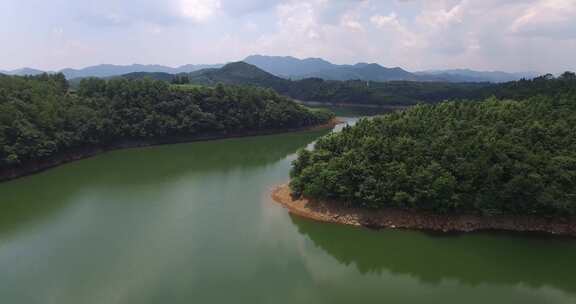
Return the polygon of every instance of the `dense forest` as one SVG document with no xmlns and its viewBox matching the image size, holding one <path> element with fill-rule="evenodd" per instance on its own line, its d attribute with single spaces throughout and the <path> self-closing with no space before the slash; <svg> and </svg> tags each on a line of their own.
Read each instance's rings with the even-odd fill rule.
<svg viewBox="0 0 576 304">
<path fill-rule="evenodd" d="M 538 95 L 542 95 L 562 97 L 562 95 L 574 96 L 576 92 L 576 74 L 568 71 L 556 78 L 550 74 L 535 78 L 496 84 L 488 83 L 465 83 L 431 82 L 398 81 L 384 82 L 348 81 L 325 81 L 321 79 L 307 79 L 294 82 L 287 94 L 297 99 L 324 102 L 347 102 L 363 104 L 398 105 L 408 105 L 420 103 L 437 103 L 447 100 L 476 100 L 485 99 L 493 96 L 502 99 L 523 99 Z"/>
<path fill-rule="evenodd" d="M 298 100 L 331 103 L 339 103 L 389 105 L 412 105 L 420 103 L 437 103 L 449 99 L 469 99 L 478 97 L 478 91 L 490 85 L 486 83 L 459 83 L 437 82 L 396 81 L 384 82 L 350 81 L 328 81 L 316 78 L 310 78 L 293 82 L 286 93 L 284 93 Z"/>
<path fill-rule="evenodd" d="M 576 74 L 573 72 L 566 72 L 558 77 L 548 74 L 532 79 L 523 79 L 518 81 L 514 81 L 488 86 L 481 89 L 474 96 L 477 98 L 487 98 L 493 96 L 503 99 L 515 99 L 519 100 L 529 98 L 534 96 L 543 95 L 558 98 L 570 98 L 576 96 Z"/>
<path fill-rule="evenodd" d="M 32 160 L 45 159 L 71 149 L 89 146 L 106 146 L 132 140 L 149 140 L 177 138 L 192 138 L 196 136 L 223 136 L 252 131 L 261 131 L 300 128 L 324 123 L 332 118 L 332 113 L 308 109 L 268 89 L 228 86 L 181 88 L 171 86 L 165 82 L 148 79 L 134 80 L 120 79 L 106 80 L 91 78 L 82 80 L 74 92 L 69 90 L 68 83 L 62 74 L 45 75 L 22 77 L 0 75 L 0 169 L 13 168 Z"/>
<path fill-rule="evenodd" d="M 404 111 L 361 121 L 353 127 L 346 127 L 341 133 L 329 135 L 319 140 L 313 151 L 302 150 L 293 165 L 291 187 L 295 195 L 330 200 L 357 207 L 368 208 L 395 208 L 425 210 L 440 213 L 465 213 L 487 215 L 505 214 L 524 215 L 532 214 L 550 216 L 576 214 L 576 79 L 573 73 L 566 73 L 558 78 L 547 76 L 530 81 L 521 81 L 497 86 L 490 94 L 506 97 L 515 97 L 519 100 L 493 98 L 482 101 L 459 102 L 454 101 L 433 105 L 419 105 Z"/>
</svg>

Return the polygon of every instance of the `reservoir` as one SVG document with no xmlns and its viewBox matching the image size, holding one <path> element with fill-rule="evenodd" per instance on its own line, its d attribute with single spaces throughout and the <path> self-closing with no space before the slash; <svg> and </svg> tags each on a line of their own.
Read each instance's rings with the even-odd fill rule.
<svg viewBox="0 0 576 304">
<path fill-rule="evenodd" d="M 10 304 L 150 304 L 183 303 L 371 303 L 576 303 L 576 240 L 517 234 L 482 233 L 455 235 L 442 235 L 423 232 L 390 230 L 378 231 L 315 222 L 291 216 L 270 198 L 270 192 L 276 185 L 288 182 L 290 166 L 296 152 L 331 131 L 326 130 L 223 140 L 115 151 L 59 167 L 39 174 L 0 184 L 0 302 Z"/>
</svg>

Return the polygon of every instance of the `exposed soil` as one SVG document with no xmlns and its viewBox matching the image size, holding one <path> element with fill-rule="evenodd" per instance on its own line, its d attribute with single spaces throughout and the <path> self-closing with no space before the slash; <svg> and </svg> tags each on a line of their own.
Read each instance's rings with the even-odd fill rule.
<svg viewBox="0 0 576 304">
<path fill-rule="evenodd" d="M 303 198 L 299 199 L 293 198 L 288 185 L 281 185 L 272 191 L 272 198 L 289 210 L 292 214 L 318 221 L 365 227 L 375 229 L 411 229 L 448 232 L 468 232 L 494 230 L 501 231 L 544 233 L 568 236 L 576 236 L 576 218 L 548 218 L 529 216 L 495 216 L 491 217 L 474 215 L 440 215 L 427 212 L 393 209 L 371 210 L 352 208 L 346 208 L 334 202 L 325 202 Z"/>
</svg>

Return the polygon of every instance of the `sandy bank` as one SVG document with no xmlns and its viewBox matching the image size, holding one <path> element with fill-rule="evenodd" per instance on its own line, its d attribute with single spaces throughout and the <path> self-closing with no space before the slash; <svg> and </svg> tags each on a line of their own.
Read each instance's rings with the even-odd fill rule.
<svg viewBox="0 0 576 304">
<path fill-rule="evenodd" d="M 576 236 L 576 219 L 552 219 L 528 216 L 502 216 L 486 217 L 471 215 L 439 215 L 426 212 L 417 212 L 394 209 L 378 210 L 372 210 L 345 208 L 326 202 L 305 199 L 293 199 L 288 185 L 281 185 L 272 191 L 272 198 L 286 208 L 293 214 L 318 221 L 365 227 L 377 229 L 411 229 L 447 232 L 467 232 L 493 230 L 500 231 L 527 232 L 534 232 L 570 236 Z"/>
</svg>

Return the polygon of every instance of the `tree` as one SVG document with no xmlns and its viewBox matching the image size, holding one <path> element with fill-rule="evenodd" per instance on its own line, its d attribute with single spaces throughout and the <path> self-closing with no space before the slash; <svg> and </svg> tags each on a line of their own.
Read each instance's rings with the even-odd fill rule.
<svg viewBox="0 0 576 304">
<path fill-rule="evenodd" d="M 61 74 L 51 75 L 45 74 L 31 77 L 0 76 L 0 170 L 21 166 L 33 161 L 48 159 L 60 153 L 65 153 L 74 148 L 90 146 L 106 146 L 128 140 L 170 141 L 174 138 L 190 138 L 208 133 L 223 135 L 248 131 L 302 127 L 324 123 L 333 117 L 331 113 L 312 110 L 301 106 L 269 90 L 245 87 L 231 87 L 222 85 L 215 89 L 209 88 L 182 89 L 178 87 L 170 87 L 167 83 L 150 79 L 133 80 L 88 78 L 81 81 L 76 94 L 68 92 L 67 83 Z M 269 113 L 274 113 L 273 117 L 268 117 Z"/>
<path fill-rule="evenodd" d="M 523 95 L 525 89 L 541 94 L 520 101 L 492 98 L 475 102 L 447 102 L 436 105 L 419 105 L 404 111 L 358 122 L 354 127 L 345 128 L 342 132 L 321 138 L 313 151 L 301 151 L 293 163 L 290 185 L 294 195 L 322 199 L 328 199 L 362 208 L 396 208 L 432 211 L 438 213 L 469 213 L 485 215 L 512 214 L 555 216 L 576 215 L 576 92 L 573 87 L 562 84 L 566 76 L 559 79 L 543 79 L 521 82 L 506 94 Z"/>
</svg>

